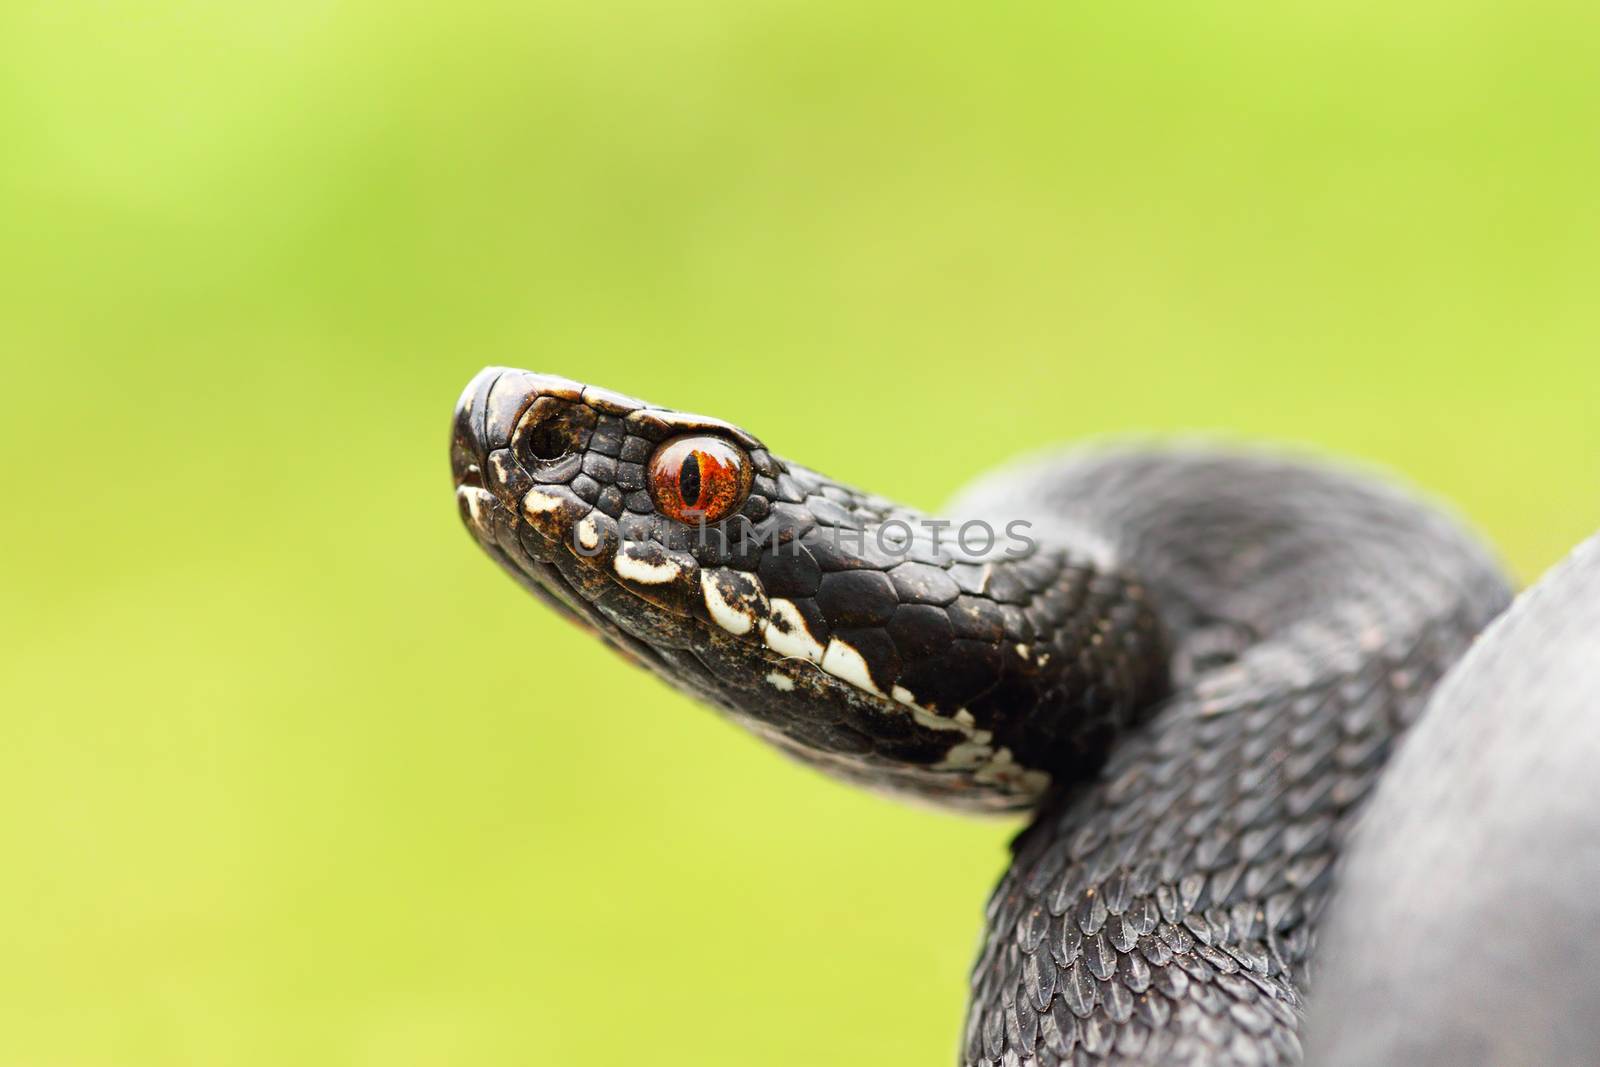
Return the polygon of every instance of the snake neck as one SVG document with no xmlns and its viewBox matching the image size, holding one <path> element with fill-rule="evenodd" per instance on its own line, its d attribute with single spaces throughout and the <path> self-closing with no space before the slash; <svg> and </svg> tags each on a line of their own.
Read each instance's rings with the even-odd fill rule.
<svg viewBox="0 0 1600 1067">
<path fill-rule="evenodd" d="M 918 575 L 945 587 L 937 594 L 903 584 L 904 597 L 882 633 L 900 655 L 899 680 L 889 689 L 893 698 L 926 709 L 944 720 L 971 724 L 983 740 L 969 749 L 977 759 L 1008 769 L 999 777 L 979 764 L 973 784 L 958 800 L 974 807 L 1004 808 L 1032 806 L 1053 786 L 1085 780 L 1104 760 L 1114 743 L 1153 709 L 1170 689 L 1168 636 L 1147 586 L 1100 554 L 1097 546 L 1052 538 L 1017 554 L 980 559 L 962 558 L 891 568 L 888 576 L 898 586 L 902 575 Z M 960 761 L 954 752 L 943 763 Z"/>
</svg>

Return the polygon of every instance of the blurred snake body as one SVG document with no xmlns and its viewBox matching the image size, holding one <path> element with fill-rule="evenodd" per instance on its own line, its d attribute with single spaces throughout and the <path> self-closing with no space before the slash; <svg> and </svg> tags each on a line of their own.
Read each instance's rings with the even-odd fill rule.
<svg viewBox="0 0 1600 1067">
<path fill-rule="evenodd" d="M 455 411 L 451 459 L 461 516 L 481 547 L 535 596 L 633 660 L 793 756 L 854 783 L 967 809 L 1035 811 L 990 902 L 959 1057 L 967 1065 L 1299 1063 L 1309 1002 L 1312 1059 L 1331 1063 L 1430 1062 L 1430 1027 L 1472 1037 L 1442 1062 L 1509 1062 L 1502 1024 L 1515 989 L 1484 1011 L 1463 1012 L 1463 995 L 1409 1005 L 1410 985 L 1367 1004 L 1371 968 L 1426 960 L 1414 915 L 1444 898 L 1423 872 L 1393 894 L 1360 855 L 1448 853 L 1449 835 L 1481 825 L 1481 813 L 1449 807 L 1450 777 L 1425 789 L 1440 813 L 1433 846 L 1354 821 L 1402 733 L 1421 716 L 1440 680 L 1509 601 L 1509 584 L 1493 557 L 1450 516 L 1372 475 L 1262 451 L 1204 446 L 1106 447 L 1040 458 L 990 474 L 955 500 L 946 524 L 776 457 L 749 431 L 554 376 L 490 367 L 469 384 Z M 1543 770 L 1592 795 L 1595 709 L 1589 699 L 1548 729 L 1579 742 Z M 1435 988 L 1494 986 L 1495 966 L 1471 973 L 1495 931 L 1477 928 L 1432 963 Z M 1439 759 L 1495 777 L 1499 764 L 1470 741 L 1500 719 L 1434 709 L 1427 718 L 1468 722 Z M 1352 915 L 1335 893 L 1330 928 L 1341 932 L 1326 975 L 1310 972 L 1339 858 L 1352 835 Z M 1555 935 L 1529 924 L 1519 950 L 1537 954 Z M 1600 640 L 1599 620 L 1579 626 L 1557 649 Z M 1562 833 L 1562 847 L 1593 844 L 1579 818 Z M 1530 860 L 1541 872 L 1564 867 L 1554 843 Z M 1368 1016 L 1385 1010 L 1406 1020 L 1387 1035 Z M 1538 805 L 1510 833 L 1539 836 Z M 1581 660 L 1569 691 L 1596 692 Z M 1593 1035 L 1580 1026 L 1563 1050 L 1587 1050 Z M 1594 961 L 1587 948 L 1566 957 L 1580 974 Z M 1414 811 L 1429 798 L 1403 795 L 1388 806 Z M 1460 906 L 1493 909 L 1495 887 Z M 1573 922 L 1593 918 L 1575 894 Z"/>
</svg>

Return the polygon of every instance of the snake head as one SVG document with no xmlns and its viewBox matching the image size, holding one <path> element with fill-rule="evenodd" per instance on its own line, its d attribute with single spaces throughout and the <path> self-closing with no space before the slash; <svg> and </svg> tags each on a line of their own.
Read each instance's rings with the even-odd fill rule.
<svg viewBox="0 0 1600 1067">
<path fill-rule="evenodd" d="M 1131 713 L 1098 671 L 1138 662 L 1156 627 L 1115 579 L 1051 550 L 1002 556 L 993 543 L 980 554 L 939 542 L 938 527 L 914 512 L 776 457 L 753 434 L 721 420 L 659 408 L 621 394 L 555 376 L 491 367 L 473 378 L 456 406 L 451 464 L 462 519 L 484 551 L 541 600 L 626 656 L 795 756 L 855 782 L 976 808 L 1001 809 L 1032 805 L 1055 775 L 1079 769 L 1102 753 L 1117 720 Z M 1063 634 L 1109 621 L 1116 643 L 1067 655 Z M 1019 750 L 1037 754 L 1027 767 L 1015 758 Z"/>
</svg>

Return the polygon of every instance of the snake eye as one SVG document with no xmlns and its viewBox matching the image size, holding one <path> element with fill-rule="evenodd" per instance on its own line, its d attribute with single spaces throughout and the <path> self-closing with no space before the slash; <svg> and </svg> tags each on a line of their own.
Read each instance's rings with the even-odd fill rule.
<svg viewBox="0 0 1600 1067">
<path fill-rule="evenodd" d="M 651 496 L 660 512 L 670 518 L 688 524 L 718 522 L 738 509 L 748 495 L 752 476 L 749 459 L 741 449 L 722 438 L 703 435 L 675 437 L 658 447 L 648 464 L 648 485 Z"/>
</svg>

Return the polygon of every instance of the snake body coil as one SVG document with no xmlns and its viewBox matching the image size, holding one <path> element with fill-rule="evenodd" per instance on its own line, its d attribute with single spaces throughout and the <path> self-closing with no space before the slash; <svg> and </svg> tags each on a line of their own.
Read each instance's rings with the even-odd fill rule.
<svg viewBox="0 0 1600 1067">
<path fill-rule="evenodd" d="M 1396 739 L 1419 715 L 1437 681 L 1509 599 L 1506 581 L 1492 558 L 1451 519 L 1373 478 L 1262 453 L 1201 448 L 1114 449 L 1073 453 L 1000 472 L 967 491 L 951 510 L 979 530 L 1024 535 L 981 539 L 778 458 L 742 429 L 550 376 L 491 367 L 469 385 L 457 408 L 451 457 L 463 519 L 483 548 L 535 595 L 633 659 L 800 759 L 852 781 L 971 809 L 1037 809 L 989 906 L 961 1055 L 965 1064 L 1207 1063 L 1269 1064 L 1298 1062 L 1306 970 L 1335 858 Z"/>
</svg>

